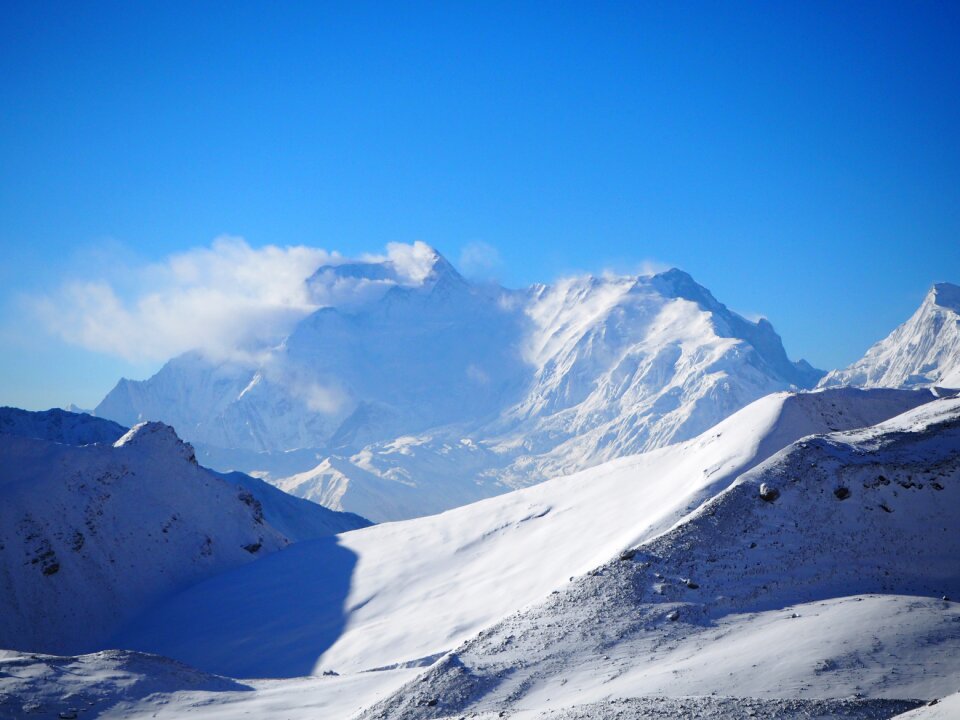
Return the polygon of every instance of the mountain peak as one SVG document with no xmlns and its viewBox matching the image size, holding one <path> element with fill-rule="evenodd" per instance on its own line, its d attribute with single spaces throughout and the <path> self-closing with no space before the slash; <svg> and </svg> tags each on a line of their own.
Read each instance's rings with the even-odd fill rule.
<svg viewBox="0 0 960 720">
<path fill-rule="evenodd" d="M 823 386 L 849 385 L 865 387 L 906 387 L 937 386 L 951 388 L 960 388 L 960 319 L 955 318 L 960 312 L 960 287 L 950 283 L 936 283 L 930 289 L 918 310 L 885 338 L 872 346 L 861 359 L 844 369 L 831 372 L 822 382 Z"/>
<path fill-rule="evenodd" d="M 753 322 L 732 311 L 714 297 L 710 291 L 695 281 L 690 274 L 676 267 L 655 275 L 650 280 L 651 285 L 665 297 L 683 299 L 694 303 L 714 316 L 715 328 L 719 335 L 739 338 L 751 344 L 780 376 L 788 382 L 801 388 L 812 386 L 823 376 L 823 372 L 815 369 L 807 363 L 794 363 L 789 361 L 779 336 L 770 322 L 764 318 Z"/>
<path fill-rule="evenodd" d="M 678 268 L 673 268 L 655 275 L 651 279 L 653 286 L 666 297 L 684 299 L 696 303 L 707 310 L 716 311 L 723 307 L 706 288 L 697 283 L 690 274 Z"/>
<path fill-rule="evenodd" d="M 417 240 L 412 244 L 392 243 L 388 246 L 386 255 L 368 256 L 352 261 L 340 263 L 331 263 L 320 266 L 307 280 L 307 284 L 314 290 L 336 284 L 360 285 L 365 284 L 398 285 L 408 287 L 431 286 L 441 281 L 452 281 L 458 284 L 465 282 L 453 265 L 440 253 L 428 244 Z"/>
<path fill-rule="evenodd" d="M 928 293 L 926 302 L 960 313 L 960 286 L 945 282 L 934 284 Z"/>
<path fill-rule="evenodd" d="M 432 254 L 431 261 L 432 261 L 428 277 L 438 278 L 443 277 L 455 279 L 463 282 L 463 278 L 450 262 L 440 253 L 428 245 L 424 244 Z"/>
<path fill-rule="evenodd" d="M 179 438 L 175 430 L 170 426 L 164 423 L 155 421 L 150 421 L 137 424 L 113 444 L 117 448 L 125 447 L 144 448 L 148 450 L 163 449 L 180 456 L 195 465 L 197 463 L 193 447 Z"/>
</svg>

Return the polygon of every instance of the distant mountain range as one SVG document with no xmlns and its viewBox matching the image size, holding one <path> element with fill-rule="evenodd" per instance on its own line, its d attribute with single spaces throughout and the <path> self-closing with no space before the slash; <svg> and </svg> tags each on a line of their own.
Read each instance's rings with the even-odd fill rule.
<svg viewBox="0 0 960 720">
<path fill-rule="evenodd" d="M 775 391 L 812 388 L 824 374 L 804 362 L 790 362 L 776 333 L 767 320 L 752 322 L 729 310 L 684 272 L 676 269 L 650 276 L 577 277 L 519 290 L 468 282 L 438 253 L 426 248 L 430 261 L 416 278 L 403 274 L 388 260 L 322 266 L 305 283 L 320 298 L 339 298 L 302 321 L 278 347 L 258 348 L 259 363 L 213 362 L 194 352 L 173 359 L 148 381 L 121 380 L 98 406 L 95 414 L 129 425 L 149 418 L 168 422 L 197 446 L 200 457 L 211 466 L 253 472 L 298 495 L 379 521 L 428 514 L 612 459 L 691 438 L 754 400 Z"/>
<path fill-rule="evenodd" d="M 174 359 L 147 382 L 122 381 L 97 409 L 97 415 L 0 409 L 0 717 L 220 717 L 233 715 L 409 720 L 450 717 L 526 717 L 555 720 L 697 717 L 719 719 L 888 718 L 943 697 L 908 717 L 938 720 L 959 708 L 960 580 L 957 492 L 960 484 L 960 392 L 960 287 L 937 283 L 914 315 L 849 368 L 827 374 L 788 359 L 770 323 L 744 320 L 678 269 L 643 277 L 580 277 L 518 291 L 467 282 L 438 254 L 422 247 L 416 272 L 382 261 L 325 266 L 307 280 L 312 293 L 337 300 L 308 317 L 277 347 L 247 348 L 244 361 L 213 362 L 196 352 Z M 202 459 L 259 470 L 267 479 L 204 468 L 191 444 L 158 416 L 199 441 Z M 376 520 L 410 518 L 376 525 L 341 508 L 363 509 Z"/>
</svg>

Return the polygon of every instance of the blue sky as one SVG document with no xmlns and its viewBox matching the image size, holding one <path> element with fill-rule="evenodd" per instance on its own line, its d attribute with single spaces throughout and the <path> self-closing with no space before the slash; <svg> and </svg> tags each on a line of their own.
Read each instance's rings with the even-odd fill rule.
<svg viewBox="0 0 960 720">
<path fill-rule="evenodd" d="M 92 406 L 120 376 L 145 377 L 158 363 L 73 346 L 32 315 L 35 298 L 56 293 L 65 282 L 139 277 L 134 269 L 210 244 L 223 233 L 244 237 L 251 246 L 306 245 L 353 254 L 379 251 L 389 242 L 426 241 L 457 262 L 465 247 L 493 247 L 499 255 L 496 276 L 513 287 L 571 272 L 636 269 L 648 261 L 683 267 L 733 309 L 770 317 L 790 353 L 825 368 L 847 364 L 911 313 L 934 280 L 960 281 L 960 8 L 956 3 L 697 3 L 241 3 L 56 3 L 6 1 L 0 8 L 0 279 L 0 402 L 35 408 L 71 402 Z"/>
</svg>

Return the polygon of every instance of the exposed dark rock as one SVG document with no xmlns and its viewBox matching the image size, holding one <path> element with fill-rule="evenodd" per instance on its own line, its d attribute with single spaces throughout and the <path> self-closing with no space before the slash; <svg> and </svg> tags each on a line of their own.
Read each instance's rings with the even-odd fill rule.
<svg viewBox="0 0 960 720">
<path fill-rule="evenodd" d="M 773 502 L 779 498 L 780 494 L 779 490 L 771 486 L 766 483 L 762 483 L 760 487 L 759 494 L 761 499 L 767 502 Z"/>
</svg>

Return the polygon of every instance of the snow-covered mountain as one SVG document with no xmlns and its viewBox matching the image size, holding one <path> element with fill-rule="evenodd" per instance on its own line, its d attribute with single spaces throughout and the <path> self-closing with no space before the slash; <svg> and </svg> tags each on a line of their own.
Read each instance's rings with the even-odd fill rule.
<svg viewBox="0 0 960 720">
<path fill-rule="evenodd" d="M 0 411 L 0 627 L 0 647 L 51 652 L 81 652 L 101 642 L 126 620 L 166 595 L 212 575 L 276 551 L 294 540 L 318 537 L 369 524 L 361 518 L 334 512 L 291 496 L 252 478 L 238 475 L 224 479 L 197 465 L 192 447 L 180 440 L 171 427 L 155 422 L 143 423 L 128 431 L 108 420 L 56 410 L 37 414 L 4 407 Z"/>
<path fill-rule="evenodd" d="M 663 534 L 650 538 L 571 582 L 547 598 L 487 628 L 360 717 L 409 720 L 483 713 L 511 715 L 522 710 L 569 712 L 568 717 L 629 718 L 630 704 L 651 695 L 702 696 L 714 693 L 757 698 L 938 698 L 955 691 L 960 669 L 960 604 L 947 598 L 960 597 L 960 516 L 960 399 L 932 402 L 873 427 L 800 440 L 739 477 L 725 490 Z"/>
<path fill-rule="evenodd" d="M 158 649 L 199 666 L 199 671 L 153 656 L 116 651 L 64 658 L 0 653 L 0 708 L 45 702 L 43 718 L 80 701 L 119 717 L 220 718 L 230 716 L 417 718 L 453 717 L 550 719 L 692 717 L 715 719 L 888 718 L 954 692 L 960 667 L 960 608 L 949 597 L 960 595 L 956 503 L 960 479 L 960 399 L 938 399 L 930 391 L 842 389 L 765 397 L 693 440 L 601 466 L 439 515 L 350 532 L 330 541 L 306 541 L 198 584 L 136 617 L 110 644 Z M 298 674 L 306 666 L 317 676 L 233 683 L 202 670 L 271 677 Z"/>
<path fill-rule="evenodd" d="M 847 368 L 829 373 L 821 382 L 822 386 L 899 387 L 936 386 L 960 389 L 960 287 L 947 283 L 938 283 L 931 288 L 918 310 L 903 324 L 898 327 L 887 337 L 870 348 L 864 357 Z"/>
<path fill-rule="evenodd" d="M 302 321 L 278 348 L 259 348 L 257 363 L 213 362 L 194 352 L 169 361 L 154 377 L 142 382 L 122 380 L 95 410 L 97 414 L 126 424 L 156 418 L 172 424 L 199 448 L 203 460 L 217 467 L 256 471 L 292 493 L 381 521 L 431 513 L 630 454 L 692 438 L 750 402 L 772 392 L 813 386 L 823 374 L 806 364 L 789 362 L 774 328 L 765 320 L 754 323 L 729 310 L 683 272 L 675 270 L 650 276 L 576 277 L 519 291 L 469 283 L 438 253 L 420 243 L 414 247 L 423 261 L 412 275 L 386 260 L 324 266 L 305 282 L 320 303 L 329 303 Z"/>
<path fill-rule="evenodd" d="M 116 646 L 161 653 L 206 670 L 239 677 L 289 676 L 325 671 L 358 672 L 380 667 L 414 664 L 442 654 L 485 627 L 566 585 L 568 577 L 585 573 L 623 550 L 663 531 L 746 471 L 797 439 L 815 433 L 871 425 L 935 399 L 929 391 L 839 389 L 813 393 L 771 395 L 751 404 L 698 438 L 641 455 L 618 459 L 582 472 L 429 517 L 377 526 L 339 536 L 338 542 L 302 543 L 257 563 L 217 577 L 189 589 L 135 620 L 112 642 Z"/>
</svg>

